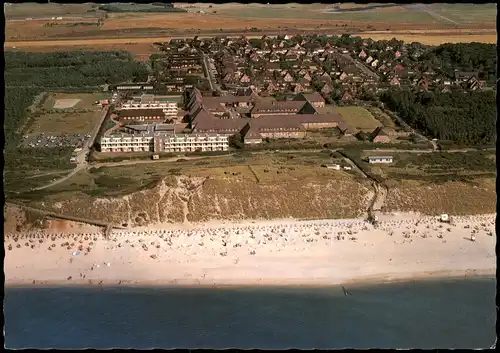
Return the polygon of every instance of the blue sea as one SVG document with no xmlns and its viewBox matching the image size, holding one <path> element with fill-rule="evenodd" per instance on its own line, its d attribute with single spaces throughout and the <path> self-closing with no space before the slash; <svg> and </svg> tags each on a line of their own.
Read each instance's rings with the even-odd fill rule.
<svg viewBox="0 0 500 353">
<path fill-rule="evenodd" d="M 435 280 L 347 287 L 347 296 L 341 287 L 321 288 L 144 288 L 125 287 L 103 288 L 35 288 L 6 288 L 4 308 L 5 326 L 5 344 L 7 348 L 214 348 L 306 349 L 311 348 L 488 348 L 495 342 L 496 311 L 495 307 L 496 281 L 493 277 L 455 280 Z"/>
</svg>

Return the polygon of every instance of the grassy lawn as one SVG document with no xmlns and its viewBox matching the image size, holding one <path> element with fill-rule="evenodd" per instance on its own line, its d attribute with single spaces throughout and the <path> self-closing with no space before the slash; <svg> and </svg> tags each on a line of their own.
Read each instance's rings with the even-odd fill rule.
<svg viewBox="0 0 500 353">
<path fill-rule="evenodd" d="M 71 99 L 80 100 L 74 106 L 68 109 L 80 109 L 99 110 L 99 107 L 93 104 L 95 101 L 103 99 L 110 99 L 112 95 L 102 92 L 104 93 L 75 93 L 77 94 L 69 93 L 51 93 L 46 99 L 43 105 L 43 109 L 47 110 L 54 109 L 54 105 L 58 100 L 63 99 Z"/>
<path fill-rule="evenodd" d="M 376 127 L 383 126 L 381 122 L 374 118 L 374 117 L 367 109 L 360 107 L 356 107 L 334 107 L 333 111 L 341 115 L 345 122 L 352 128 L 359 131 L 372 132 Z"/>
<path fill-rule="evenodd" d="M 37 135 L 41 133 L 49 135 L 57 135 L 75 133 L 90 133 L 95 125 L 99 122 L 100 116 L 100 111 L 91 111 L 93 112 L 79 113 L 50 113 L 31 118 L 28 124 L 25 135 L 29 136 L 32 135 Z"/>
</svg>

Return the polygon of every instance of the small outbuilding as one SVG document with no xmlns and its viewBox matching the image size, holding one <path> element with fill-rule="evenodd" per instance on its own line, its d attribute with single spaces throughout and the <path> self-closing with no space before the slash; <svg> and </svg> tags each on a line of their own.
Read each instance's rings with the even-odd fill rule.
<svg viewBox="0 0 500 353">
<path fill-rule="evenodd" d="M 391 156 L 369 156 L 368 158 L 368 162 L 371 164 L 380 164 L 380 163 L 384 164 L 388 164 L 393 163 L 393 157 Z"/>
</svg>

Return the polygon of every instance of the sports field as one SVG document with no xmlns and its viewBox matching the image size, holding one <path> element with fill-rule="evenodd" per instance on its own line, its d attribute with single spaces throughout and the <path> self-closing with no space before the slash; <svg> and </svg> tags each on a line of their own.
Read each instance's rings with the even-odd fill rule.
<svg viewBox="0 0 500 353">
<path fill-rule="evenodd" d="M 79 93 L 75 94 L 71 93 L 51 93 L 45 100 L 43 105 L 43 109 L 47 110 L 52 109 L 86 109 L 95 111 L 99 111 L 101 109 L 93 103 L 99 100 L 106 99 L 110 99 L 112 95 L 105 93 Z"/>
</svg>

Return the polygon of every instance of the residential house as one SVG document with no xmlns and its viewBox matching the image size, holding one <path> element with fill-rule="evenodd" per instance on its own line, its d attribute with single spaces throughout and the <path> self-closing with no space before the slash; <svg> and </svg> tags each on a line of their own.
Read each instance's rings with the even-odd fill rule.
<svg viewBox="0 0 500 353">
<path fill-rule="evenodd" d="M 250 77 L 248 75 L 244 74 L 244 76 L 243 74 L 239 81 L 241 83 L 249 83 L 250 81 Z"/>
<path fill-rule="evenodd" d="M 293 100 L 298 101 L 307 101 L 311 103 L 315 108 L 320 108 L 325 106 L 325 101 L 321 94 L 315 92 L 310 94 L 304 93 L 300 94 L 296 96 Z"/>
<path fill-rule="evenodd" d="M 390 85 L 400 85 L 400 83 L 399 79 L 395 76 L 389 81 Z"/>
<path fill-rule="evenodd" d="M 373 144 L 374 143 L 390 143 L 391 141 L 390 137 L 388 135 L 384 130 L 383 127 L 377 127 L 371 134 Z"/>
<path fill-rule="evenodd" d="M 366 58 L 367 57 L 367 53 L 363 50 L 359 53 L 358 57 L 362 59 Z"/>
<path fill-rule="evenodd" d="M 294 81 L 294 80 L 293 76 L 289 73 L 287 72 L 285 76 L 283 77 L 284 81 L 289 83 Z"/>
<path fill-rule="evenodd" d="M 323 94 L 327 95 L 333 92 L 333 88 L 332 87 L 329 83 L 325 83 L 322 87 L 320 91 Z"/>
</svg>

